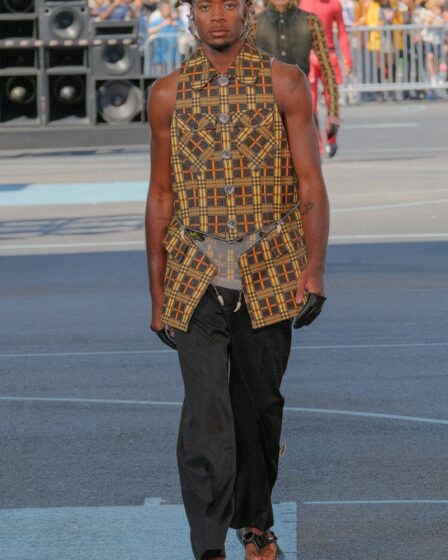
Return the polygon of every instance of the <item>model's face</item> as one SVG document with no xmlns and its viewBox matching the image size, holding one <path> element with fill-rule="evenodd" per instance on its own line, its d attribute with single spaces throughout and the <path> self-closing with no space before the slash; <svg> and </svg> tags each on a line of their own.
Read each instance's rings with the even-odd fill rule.
<svg viewBox="0 0 448 560">
<path fill-rule="evenodd" d="M 194 0 L 192 10 L 192 14 L 197 30 L 199 36 L 204 43 L 217 50 L 226 50 L 237 42 L 241 35 L 247 8 L 245 0 Z"/>
<path fill-rule="evenodd" d="M 270 2 L 275 9 L 279 11 L 285 11 L 287 8 L 290 2 L 290 0 L 270 0 Z"/>
</svg>

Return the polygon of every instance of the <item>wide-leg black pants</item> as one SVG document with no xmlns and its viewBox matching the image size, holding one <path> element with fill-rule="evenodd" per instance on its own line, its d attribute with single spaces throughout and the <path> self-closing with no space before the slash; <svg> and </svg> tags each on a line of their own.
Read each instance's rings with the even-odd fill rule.
<svg viewBox="0 0 448 560">
<path fill-rule="evenodd" d="M 177 455 L 182 495 L 190 528 L 191 542 L 195 559 L 202 560 L 208 551 L 216 551 L 216 555 L 225 555 L 224 544 L 228 528 L 255 527 L 265 531 L 274 524 L 271 495 L 277 476 L 279 449 L 284 399 L 280 391 L 280 384 L 287 365 L 291 343 L 291 319 L 253 330 L 244 300 L 240 309 L 234 313 L 239 291 L 218 287 L 224 299 L 224 307 L 220 304 L 211 285 L 201 300 L 191 320 L 188 332 L 174 330 L 185 391 L 178 438 Z"/>
</svg>

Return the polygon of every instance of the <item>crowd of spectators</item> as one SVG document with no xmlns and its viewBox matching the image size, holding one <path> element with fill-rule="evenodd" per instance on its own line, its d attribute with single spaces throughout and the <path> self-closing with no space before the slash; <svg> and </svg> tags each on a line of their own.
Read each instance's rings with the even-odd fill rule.
<svg viewBox="0 0 448 560">
<path fill-rule="evenodd" d="M 439 87 L 446 81 L 447 39 L 448 35 L 444 29 L 448 24 L 448 0 L 341 0 L 345 25 L 353 30 L 364 27 L 376 28 L 362 36 L 365 45 L 356 44 L 356 33 L 352 35 L 356 48 L 360 49 L 364 47 L 371 58 L 370 64 L 371 74 L 378 74 L 366 78 L 364 69 L 363 81 L 383 81 L 385 76 L 390 76 L 395 81 L 411 82 L 424 80 L 430 82 L 432 86 Z M 415 92 L 405 92 L 405 96 L 425 97 L 429 98 L 433 97 L 446 96 L 446 92 Z M 388 33 L 380 31 L 383 26 L 400 26 Z M 402 75 L 398 76 L 399 68 Z M 375 99 L 378 94 L 372 94 Z"/>
<path fill-rule="evenodd" d="M 440 76 L 441 61 L 446 58 L 447 45 L 446 40 L 448 33 L 444 32 L 443 25 L 448 26 L 448 0 L 340 0 L 342 6 L 344 22 L 346 26 L 354 31 L 364 26 L 376 28 L 366 34 L 352 33 L 352 48 L 360 48 L 368 53 L 372 60 L 370 73 L 378 72 L 373 81 L 380 78 L 379 73 L 397 73 L 396 65 L 394 61 L 390 65 L 391 57 L 383 57 L 390 51 L 395 54 L 414 49 L 419 42 L 422 46 L 424 70 L 430 83 L 435 87 L 447 79 Z M 195 45 L 195 40 L 188 29 L 188 16 L 190 9 L 190 3 L 180 0 L 146 0 L 89 0 L 91 15 L 97 19 L 124 20 L 137 19 L 139 23 L 139 39 L 142 45 L 152 35 L 152 59 L 160 74 L 166 67 L 176 65 L 190 54 Z M 421 26 L 421 30 L 413 34 L 404 35 L 400 28 L 387 34 L 381 32 L 381 26 L 415 24 Z M 253 5 L 255 13 L 262 12 L 266 0 L 254 0 Z M 363 75 L 360 79 L 371 79 L 371 77 Z"/>
</svg>

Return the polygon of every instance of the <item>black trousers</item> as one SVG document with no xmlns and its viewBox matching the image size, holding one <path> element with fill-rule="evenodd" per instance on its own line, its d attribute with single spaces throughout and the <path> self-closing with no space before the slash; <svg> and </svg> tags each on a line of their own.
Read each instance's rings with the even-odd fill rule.
<svg viewBox="0 0 448 560">
<path fill-rule="evenodd" d="M 228 528 L 255 527 L 265 531 L 274 524 L 271 495 L 277 476 L 280 440 L 284 399 L 280 391 L 280 385 L 287 366 L 291 344 L 291 319 L 258 329 L 253 330 L 243 297 L 241 309 L 234 313 L 239 291 L 218 287 L 225 301 L 224 307 L 220 304 L 212 286 L 208 287 L 193 316 L 187 333 L 175 329 L 175 335 L 185 391 L 178 438 L 177 455 L 182 495 L 189 524 L 192 548 L 196 560 L 203 560 L 209 551 L 215 551 L 215 555 L 225 555 L 224 544 Z"/>
</svg>

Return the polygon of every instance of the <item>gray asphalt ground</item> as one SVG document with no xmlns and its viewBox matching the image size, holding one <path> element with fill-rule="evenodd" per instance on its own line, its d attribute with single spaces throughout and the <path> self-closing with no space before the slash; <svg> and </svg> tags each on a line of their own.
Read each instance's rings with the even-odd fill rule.
<svg viewBox="0 0 448 560">
<path fill-rule="evenodd" d="M 447 104 L 366 105 L 344 109 L 338 157 L 323 164 L 332 206 L 332 224 L 327 266 L 327 301 L 324 312 L 312 327 L 293 332 L 293 347 L 283 388 L 287 401 L 283 436 L 288 448 L 281 465 L 273 501 L 297 504 L 298 559 L 305 560 L 446 560 L 448 556 L 448 157 Z M 169 351 L 147 330 L 150 309 L 143 238 L 143 201 L 93 204 L 0 206 L 0 508 L 36 508 L 143 505 L 146 499 L 160 497 L 168 504 L 181 504 L 175 457 L 175 442 L 183 390 L 175 352 Z M 0 153 L 1 184 L 53 183 L 148 179 L 148 150 L 132 149 L 60 152 Z M 148 554 L 148 559 L 184 559 L 159 551 Z M 4 560 L 17 560 L 12 550 L 4 552 Z"/>
</svg>

